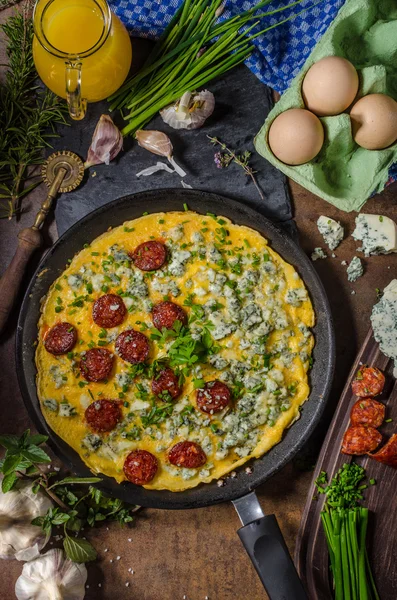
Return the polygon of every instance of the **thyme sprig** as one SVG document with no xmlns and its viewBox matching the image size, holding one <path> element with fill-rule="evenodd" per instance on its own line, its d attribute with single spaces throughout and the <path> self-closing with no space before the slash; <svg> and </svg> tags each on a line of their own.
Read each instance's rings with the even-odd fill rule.
<svg viewBox="0 0 397 600">
<path fill-rule="evenodd" d="M 239 155 L 228 147 L 216 137 L 206 135 L 213 145 L 219 145 L 225 154 L 217 153 L 215 155 L 215 162 L 219 168 L 227 168 L 231 162 L 234 162 L 241 167 L 244 171 L 252 180 L 262 200 L 265 200 L 263 193 L 258 184 L 255 175 L 256 172 L 249 166 L 249 160 L 252 154 L 248 151 L 244 151 L 243 154 Z"/>
<path fill-rule="evenodd" d="M 55 136 L 55 125 L 61 123 L 65 123 L 65 110 L 58 97 L 37 85 L 37 73 L 34 65 L 32 45 L 33 39 L 33 25 L 30 13 L 32 2 L 28 1 L 21 11 L 10 17 L 1 27 L 7 38 L 8 67 L 4 81 L 0 86 L 0 218 L 11 218 L 20 212 L 20 201 L 42 181 L 36 169 L 43 161 L 43 149 L 50 146 L 49 139 Z"/>
</svg>

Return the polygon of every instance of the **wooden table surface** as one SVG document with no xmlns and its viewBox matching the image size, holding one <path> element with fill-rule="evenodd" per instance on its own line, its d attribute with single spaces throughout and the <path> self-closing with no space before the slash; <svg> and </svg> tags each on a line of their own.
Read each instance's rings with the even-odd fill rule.
<svg viewBox="0 0 397 600">
<path fill-rule="evenodd" d="M 88 586 L 86 598 L 94 600 L 179 600 L 264 600 L 266 596 L 236 534 L 240 524 L 231 503 L 193 511 L 163 511 L 146 509 L 140 513 L 132 527 L 121 528 L 116 524 L 90 531 L 89 538 L 99 551 L 99 561 L 88 566 Z M 357 245 L 350 236 L 336 249 L 336 258 L 315 261 L 314 265 L 324 283 L 331 305 L 335 324 L 337 347 L 337 365 L 334 383 L 326 414 L 303 454 L 257 490 L 265 512 L 276 514 L 289 547 L 292 552 L 311 478 L 309 467 L 313 463 L 355 355 L 369 328 L 369 316 L 376 297 L 376 288 L 382 289 L 397 273 L 397 255 L 364 258 L 365 274 L 354 284 L 348 283 L 343 260 L 351 261 Z M 31 426 L 19 392 L 14 357 L 14 342 L 16 317 L 15 313 L 0 344 L 0 389 L 1 393 L 0 416 L 0 433 L 20 433 Z M 290 183 L 301 246 L 309 253 L 317 246 L 325 246 L 316 226 L 317 217 L 322 214 L 341 220 L 348 237 L 354 228 L 355 213 L 343 213 L 297 185 Z M 0 274 L 10 261 L 16 246 L 16 235 L 22 227 L 31 225 L 34 211 L 45 191 L 39 188 L 24 202 L 29 211 L 22 216 L 20 222 L 0 221 Z M 365 211 L 397 218 L 397 184 L 393 184 L 382 193 L 366 202 Z M 14 586 L 23 566 L 17 561 L 0 561 L 1 600 L 14 599 Z M 55 223 L 46 223 L 45 235 L 47 245 L 57 237 Z M 1 23 L 9 11 L 0 12 Z"/>
</svg>

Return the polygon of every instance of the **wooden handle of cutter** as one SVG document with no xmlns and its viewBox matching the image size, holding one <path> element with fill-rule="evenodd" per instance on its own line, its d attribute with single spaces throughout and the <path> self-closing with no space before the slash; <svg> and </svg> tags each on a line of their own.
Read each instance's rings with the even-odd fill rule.
<svg viewBox="0 0 397 600">
<path fill-rule="evenodd" d="M 0 336 L 5 327 L 18 295 L 27 264 L 35 250 L 41 246 L 42 242 L 42 237 L 37 228 L 25 228 L 18 235 L 18 246 L 14 256 L 10 264 L 0 280 Z"/>
</svg>

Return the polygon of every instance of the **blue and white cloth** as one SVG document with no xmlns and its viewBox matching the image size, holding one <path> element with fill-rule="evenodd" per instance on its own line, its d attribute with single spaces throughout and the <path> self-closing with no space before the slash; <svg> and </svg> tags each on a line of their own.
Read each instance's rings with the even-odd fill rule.
<svg viewBox="0 0 397 600">
<path fill-rule="evenodd" d="M 264 33 L 253 41 L 257 49 L 246 62 L 251 71 L 263 82 L 281 93 L 287 88 L 292 80 L 298 73 L 317 42 L 327 30 L 345 0 L 304 0 L 294 6 L 283 11 L 262 19 L 260 24 L 251 32 L 254 33 L 294 15 L 292 19 Z M 154 39 L 159 37 L 183 0 L 111 0 L 109 5 L 127 27 L 132 35 Z M 242 12 L 256 5 L 259 0 L 226 0 L 226 4 L 221 20 Z M 273 0 L 270 4 L 263 7 L 262 12 L 272 11 L 291 4 L 294 0 Z"/>
</svg>

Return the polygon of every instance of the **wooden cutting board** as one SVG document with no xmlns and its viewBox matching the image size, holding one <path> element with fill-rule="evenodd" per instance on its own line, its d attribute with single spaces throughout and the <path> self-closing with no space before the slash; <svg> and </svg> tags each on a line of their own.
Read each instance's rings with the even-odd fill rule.
<svg viewBox="0 0 397 600">
<path fill-rule="evenodd" d="M 322 470 L 327 472 L 329 481 L 344 463 L 355 461 L 366 469 L 368 477 L 376 480 L 376 484 L 364 491 L 363 505 L 370 509 L 370 521 L 367 545 L 373 572 L 381 600 L 396 600 L 397 593 L 397 470 L 366 457 L 351 457 L 340 453 L 342 438 L 349 424 L 350 409 L 357 399 L 351 392 L 351 383 L 357 371 L 362 364 L 379 367 L 387 377 L 383 394 L 376 398 L 386 404 L 386 419 L 394 419 L 389 423 L 385 423 L 380 429 L 384 437 L 384 443 L 397 429 L 397 382 L 393 375 L 393 362 L 382 354 L 370 330 L 352 368 L 324 442 L 317 462 L 298 534 L 295 557 L 295 563 L 309 595 L 310 600 L 332 600 L 333 596 L 331 586 L 328 553 L 320 515 L 324 501 L 324 494 L 317 500 L 312 500 L 316 493 L 314 482 Z"/>
</svg>

